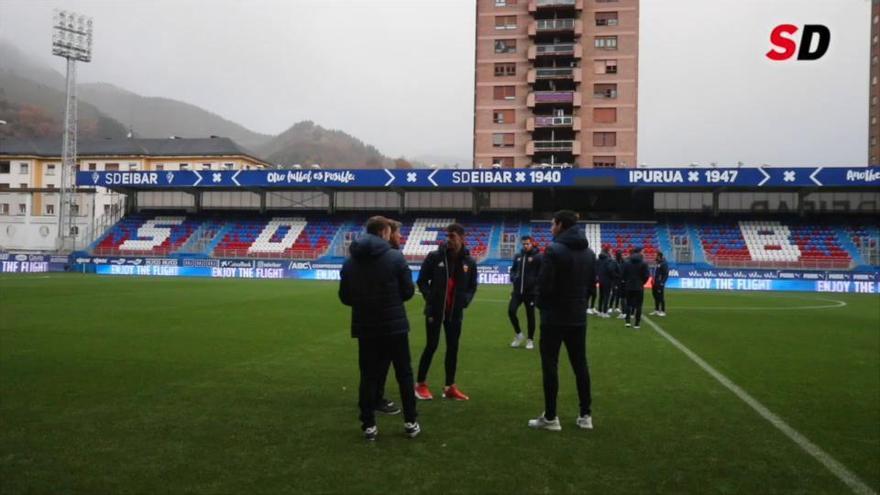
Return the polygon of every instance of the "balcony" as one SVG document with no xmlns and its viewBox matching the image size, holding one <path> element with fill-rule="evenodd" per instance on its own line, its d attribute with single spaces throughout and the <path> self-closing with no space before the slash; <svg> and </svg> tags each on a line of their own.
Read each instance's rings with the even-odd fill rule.
<svg viewBox="0 0 880 495">
<path fill-rule="evenodd" d="M 581 107 L 581 97 L 580 93 L 572 91 L 539 91 L 530 93 L 527 97 L 527 106 L 531 108 L 538 104 L 571 104 L 576 107 Z"/>
<path fill-rule="evenodd" d="M 572 80 L 577 83 L 581 82 L 582 78 L 582 70 L 578 67 L 573 68 L 569 67 L 562 67 L 558 68 L 534 68 L 529 70 L 527 74 L 527 82 L 531 84 L 535 83 L 538 80 Z"/>
<path fill-rule="evenodd" d="M 565 9 L 570 9 L 583 10 L 583 0 L 530 0 L 528 6 L 528 12 L 533 13 L 540 9 L 542 10 Z"/>
<path fill-rule="evenodd" d="M 561 43 L 557 44 L 539 44 L 530 46 L 528 50 L 528 56 L 529 60 L 533 60 L 538 57 L 563 56 L 570 56 L 578 59 L 582 58 L 582 46 L 578 43 Z"/>
<path fill-rule="evenodd" d="M 576 156 L 580 154 L 580 142 L 576 140 L 567 140 L 545 141 L 529 141 L 526 146 L 526 154 L 529 156 L 533 156 L 537 153 L 544 152 L 569 152 Z"/>
<path fill-rule="evenodd" d="M 538 128 L 572 128 L 575 132 L 580 131 L 581 127 L 581 120 L 579 117 L 569 116 L 535 116 L 527 119 L 527 130 L 531 132 Z"/>
<path fill-rule="evenodd" d="M 528 27 L 528 34 L 532 37 L 539 33 L 574 33 L 575 36 L 581 36 L 583 31 L 583 25 L 582 21 L 574 19 L 544 19 L 531 22 Z"/>
</svg>

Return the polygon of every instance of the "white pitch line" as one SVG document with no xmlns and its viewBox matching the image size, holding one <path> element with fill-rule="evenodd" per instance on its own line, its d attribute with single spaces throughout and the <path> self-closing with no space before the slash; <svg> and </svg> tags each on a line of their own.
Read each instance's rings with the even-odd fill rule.
<svg viewBox="0 0 880 495">
<path fill-rule="evenodd" d="M 778 416 L 736 384 L 709 364 L 647 317 L 642 317 L 656 332 L 667 340 L 716 380 L 729 390 L 785 435 L 807 453 L 822 464 L 856 494 L 861 495 L 876 495 L 875 491 L 862 481 L 859 477 L 830 455 L 793 428 Z"/>
</svg>

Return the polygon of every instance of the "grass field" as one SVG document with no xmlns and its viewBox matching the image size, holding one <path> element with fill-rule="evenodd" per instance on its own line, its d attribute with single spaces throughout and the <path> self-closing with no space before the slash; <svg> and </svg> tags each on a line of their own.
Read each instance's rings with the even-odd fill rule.
<svg viewBox="0 0 880 495">
<path fill-rule="evenodd" d="M 277 281 L 135 278 L 56 275 L 0 277 L 0 493 L 237 493 L 324 492 L 384 493 L 851 493 L 848 486 L 646 324 L 639 330 L 624 329 L 621 321 L 590 319 L 589 354 L 594 390 L 594 431 L 575 428 L 576 401 L 571 370 L 561 367 L 560 433 L 528 430 L 525 422 L 543 410 L 538 352 L 508 348 L 512 335 L 506 316 L 507 288 L 483 286 L 465 318 L 458 382 L 472 401 L 418 403 L 423 434 L 413 441 L 402 437 L 402 417 L 379 417 L 380 439 L 371 445 L 361 439 L 356 409 L 357 345 L 348 335 L 348 310 L 336 300 L 336 283 Z M 880 296 L 670 292 L 668 317 L 652 320 L 852 472 L 874 491 L 880 490 Z M 425 339 L 420 300 L 409 304 L 413 355 L 417 359 Z M 442 382 L 442 343 L 428 379 L 436 394 Z M 387 395 L 397 399 L 393 377 Z"/>
</svg>

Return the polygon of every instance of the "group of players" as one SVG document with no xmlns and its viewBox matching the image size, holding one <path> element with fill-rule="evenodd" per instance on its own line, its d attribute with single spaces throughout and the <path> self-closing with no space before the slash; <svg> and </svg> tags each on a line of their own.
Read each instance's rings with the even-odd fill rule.
<svg viewBox="0 0 880 495">
<path fill-rule="evenodd" d="M 594 272 L 596 277 L 589 286 L 586 314 L 609 319 L 615 311 L 620 319 L 624 319 L 626 327 L 640 328 L 641 317 L 644 295 L 644 284 L 652 278 L 651 288 L 655 309 L 649 314 L 666 317 L 665 286 L 669 273 L 668 264 L 662 252 L 657 251 L 654 266 L 650 268 L 644 259 L 641 248 L 636 247 L 631 250 L 628 257 L 624 258 L 621 250 L 615 251 L 613 258 L 609 247 L 605 246 L 598 256 Z M 530 235 L 521 237 L 522 250 L 514 256 L 510 274 L 510 278 L 513 289 L 508 308 L 508 315 L 515 334 L 511 347 L 520 347 L 525 343 L 525 349 L 534 349 L 535 320 L 535 306 L 538 276 L 541 266 L 541 251 Z M 529 334 L 523 335 L 517 314 L 520 306 L 525 306 Z"/>
<path fill-rule="evenodd" d="M 361 426 L 364 437 L 372 441 L 378 437 L 375 413 L 398 414 L 401 409 L 383 396 L 389 368 L 393 365 L 402 403 L 405 435 L 413 439 L 422 431 L 417 419 L 416 401 L 434 399 L 426 379 L 443 331 L 446 340 L 444 400 L 470 400 L 456 385 L 457 358 L 464 311 L 472 302 L 478 286 L 477 267 L 466 246 L 464 228 L 455 222 L 446 227 L 446 239 L 424 259 L 415 285 L 408 264 L 400 251 L 400 222 L 376 215 L 367 221 L 365 234 L 353 242 L 340 274 L 339 299 L 351 308 L 351 335 L 358 340 L 358 359 L 360 371 L 359 402 Z M 607 248 L 597 257 L 590 248 L 575 212 L 563 210 L 554 214 L 551 226 L 553 241 L 542 253 L 528 236 L 522 239 L 523 250 L 515 256 L 511 272 L 512 294 L 508 313 L 517 335 L 511 345 L 516 348 L 524 342 L 527 349 L 534 349 L 535 307 L 540 311 L 541 338 L 539 342 L 543 380 L 545 411 L 538 417 L 527 422 L 530 428 L 558 431 L 562 428 L 556 413 L 559 354 L 564 343 L 575 376 L 579 402 L 579 412 L 575 425 L 583 429 L 592 429 L 590 377 L 586 353 L 587 313 L 607 317 L 615 306 L 629 325 L 634 316 L 634 327 L 639 328 L 644 286 L 650 276 L 650 269 L 644 261 L 639 248 L 633 249 L 626 262 L 619 251 L 613 260 Z M 410 328 L 404 304 L 414 296 L 416 284 L 424 300 L 426 344 L 419 361 L 417 379 L 413 377 L 408 336 Z M 664 284 L 669 272 L 662 254 L 658 253 L 654 277 L 655 314 L 665 315 Z M 528 337 L 523 336 L 516 314 L 519 305 L 525 305 L 528 321 Z M 598 310 L 594 308 L 598 290 Z"/>
</svg>

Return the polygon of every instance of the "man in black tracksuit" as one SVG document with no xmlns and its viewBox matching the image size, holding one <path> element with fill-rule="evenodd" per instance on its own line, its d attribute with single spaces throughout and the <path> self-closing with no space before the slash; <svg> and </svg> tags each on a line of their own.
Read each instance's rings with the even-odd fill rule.
<svg viewBox="0 0 880 495">
<path fill-rule="evenodd" d="M 444 399 L 466 400 L 470 398 L 457 388 L 455 380 L 459 342 L 462 329 L 463 311 L 471 302 L 477 288 L 478 279 L 476 263 L 465 246 L 464 239 L 465 232 L 462 226 L 454 223 L 446 227 L 447 241 L 426 257 L 420 269 L 417 284 L 425 300 L 425 308 L 427 339 L 426 346 L 421 356 L 415 392 L 418 399 L 429 400 L 433 398 L 426 381 L 433 356 L 438 347 L 441 329 L 445 329 L 446 342 Z"/>
<path fill-rule="evenodd" d="M 535 297 L 537 290 L 537 279 L 540 268 L 541 260 L 540 252 L 530 236 L 523 236 L 521 240 L 523 248 L 521 252 L 517 253 L 514 258 L 510 274 L 510 278 L 513 288 L 508 310 L 508 315 L 515 332 L 515 337 L 510 347 L 519 347 L 526 338 L 522 333 L 517 315 L 518 307 L 524 303 L 527 317 L 528 329 L 528 336 L 525 349 L 534 349 L 533 341 L 535 330 Z"/>
<path fill-rule="evenodd" d="M 634 315 L 634 328 L 640 328 L 640 324 L 644 294 L 644 285 L 648 280 L 650 276 L 650 270 L 641 253 L 641 248 L 635 248 L 628 259 L 624 264 L 622 277 L 626 287 L 626 301 L 627 307 L 625 315 L 625 326 L 630 328 L 630 317 Z"/>
<path fill-rule="evenodd" d="M 602 317 L 608 317 L 611 290 L 615 282 L 614 278 L 615 272 L 614 262 L 610 257 L 608 249 L 603 249 L 599 255 L 597 265 L 597 275 L 599 286 L 599 305 L 598 314 Z"/>
<path fill-rule="evenodd" d="M 626 304 L 626 297 L 625 280 L 623 277 L 623 272 L 624 260 L 620 251 L 619 250 L 615 252 L 614 266 L 613 267 L 614 280 L 612 302 L 611 304 L 612 308 L 616 308 L 619 313 L 619 318 L 625 318 Z"/>
<path fill-rule="evenodd" d="M 391 228 L 388 220 L 383 217 L 372 217 L 367 223 L 367 234 L 352 242 L 350 249 L 351 256 L 344 263 L 340 274 L 339 297 L 342 303 L 352 307 L 351 336 L 358 339 L 360 376 L 359 397 L 360 417 L 365 438 L 375 441 L 378 431 L 375 420 L 375 404 L 378 386 L 382 374 L 387 372 L 388 362 L 393 363 L 404 410 L 404 432 L 410 437 L 415 437 L 421 431 L 417 419 L 408 337 L 409 327 L 404 303 L 414 295 L 414 287 L 409 267 L 400 251 L 392 249 L 389 243 Z"/>
<path fill-rule="evenodd" d="M 537 304 L 540 311 L 541 329 L 540 350 L 541 354 L 545 408 L 543 415 L 528 422 L 528 427 L 556 431 L 561 429 L 556 409 L 558 390 L 558 362 L 561 345 L 565 344 L 571 366 L 575 375 L 580 408 L 576 426 L 586 429 L 592 429 L 591 406 L 591 386 L 586 354 L 587 309 L 588 284 L 595 279 L 595 255 L 590 249 L 583 230 L 577 226 L 577 214 L 571 211 L 563 210 L 554 214 L 552 229 L 555 241 L 545 250 L 539 275 Z"/>
<path fill-rule="evenodd" d="M 668 278 L 669 270 L 668 265 L 662 252 L 658 251 L 656 257 L 656 264 L 654 271 L 652 286 L 652 294 L 655 305 L 655 310 L 649 314 L 666 317 L 665 294 L 665 285 Z"/>
</svg>

